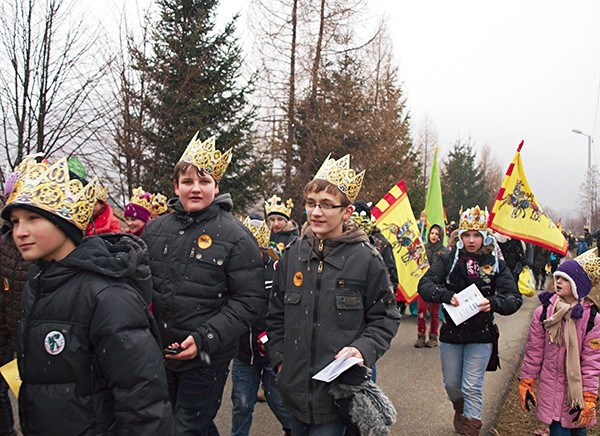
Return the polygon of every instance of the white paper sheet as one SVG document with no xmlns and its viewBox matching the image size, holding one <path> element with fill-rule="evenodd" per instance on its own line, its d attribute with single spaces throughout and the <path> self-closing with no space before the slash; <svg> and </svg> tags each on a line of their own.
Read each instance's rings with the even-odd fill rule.
<svg viewBox="0 0 600 436">
<path fill-rule="evenodd" d="M 442 303 L 446 311 L 456 325 L 458 325 L 470 318 L 479 313 L 479 304 L 484 298 L 477 286 L 475 284 L 471 284 L 456 295 L 459 301 L 459 306 L 456 307 L 446 303 Z"/>
<path fill-rule="evenodd" d="M 364 360 L 356 357 L 350 357 L 350 350 L 349 350 L 337 359 L 336 359 L 312 377 L 313 379 L 322 381 L 326 382 L 330 382 L 336 378 L 342 373 L 348 369 L 355 364 L 362 362 Z"/>
</svg>

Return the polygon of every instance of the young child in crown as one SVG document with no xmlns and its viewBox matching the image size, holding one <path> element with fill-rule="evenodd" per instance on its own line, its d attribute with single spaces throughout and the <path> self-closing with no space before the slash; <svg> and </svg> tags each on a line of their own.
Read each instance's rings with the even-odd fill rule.
<svg viewBox="0 0 600 436">
<path fill-rule="evenodd" d="M 9 222 L 15 243 L 24 259 L 32 262 L 22 297 L 23 309 L 17 348 L 19 373 L 22 380 L 18 398 L 22 432 L 27 435 L 42 434 L 72 435 L 79 434 L 120 434 L 169 435 L 172 427 L 172 413 L 168 398 L 167 382 L 156 324 L 143 297 L 151 292 L 151 286 L 146 247 L 136 236 L 120 234 L 82 238 L 96 200 L 96 182 L 85 184 L 70 177 L 66 158 L 51 164 L 47 162 L 37 163 L 34 156 L 27 156 L 18 168 L 19 177 L 2 213 L 2 218 Z"/>
<path fill-rule="evenodd" d="M 293 207 L 293 203 L 290 198 L 284 203 L 279 196 L 275 195 L 265 201 L 265 209 L 267 218 L 267 222 L 270 229 L 270 246 L 276 255 L 280 256 L 286 246 L 299 236 L 299 229 L 297 224 L 291 217 Z"/>
<path fill-rule="evenodd" d="M 597 309 L 588 297 L 592 287 L 600 284 L 600 261 L 596 247 L 577 257 L 561 263 L 554 273 L 555 293 L 546 292 L 539 295 L 543 304 L 536 309 L 532 318 L 523 362 L 520 374 L 519 393 L 520 405 L 523 410 L 529 410 L 534 406 L 537 419 L 550 426 L 550 435 L 587 435 L 586 427 L 592 427 L 596 422 L 596 407 L 600 370 L 600 317 L 596 316 Z M 537 379 L 537 396 L 533 387 Z"/>
<path fill-rule="evenodd" d="M 135 188 L 129 202 L 125 207 L 124 212 L 125 221 L 127 228 L 126 232 L 131 233 L 140 237 L 147 222 L 156 217 L 166 212 L 168 208 L 167 204 L 167 200 L 165 196 L 161 194 L 153 194 L 144 191 L 142 187 Z"/>
</svg>

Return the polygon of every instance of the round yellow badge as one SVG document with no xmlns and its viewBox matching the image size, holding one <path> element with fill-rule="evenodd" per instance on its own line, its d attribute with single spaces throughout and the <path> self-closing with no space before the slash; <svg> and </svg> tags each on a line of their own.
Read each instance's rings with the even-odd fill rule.
<svg viewBox="0 0 600 436">
<path fill-rule="evenodd" d="M 279 242 L 278 244 L 277 242 L 277 246 L 278 250 L 283 251 L 285 248 L 286 247 L 284 243 L 283 242 Z"/>
<path fill-rule="evenodd" d="M 210 247 L 212 244 L 212 239 L 209 235 L 203 234 L 198 239 L 197 243 L 198 247 L 202 249 L 206 249 Z"/>
<path fill-rule="evenodd" d="M 595 350 L 599 349 L 600 347 L 600 340 L 595 338 L 593 339 L 591 339 L 589 343 L 590 343 L 590 347 Z"/>
<path fill-rule="evenodd" d="M 293 281 L 294 285 L 298 287 L 302 285 L 303 281 L 303 274 L 299 271 L 294 274 Z"/>
</svg>

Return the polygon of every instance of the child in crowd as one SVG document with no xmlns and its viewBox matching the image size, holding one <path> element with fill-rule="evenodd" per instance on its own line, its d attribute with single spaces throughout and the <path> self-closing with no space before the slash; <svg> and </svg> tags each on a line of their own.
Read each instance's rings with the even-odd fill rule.
<svg viewBox="0 0 600 436">
<path fill-rule="evenodd" d="M 280 197 L 274 195 L 265 202 L 265 209 L 267 218 L 267 222 L 271 232 L 270 239 L 270 245 L 275 257 L 279 257 L 288 244 L 299 236 L 299 229 L 297 224 L 291 218 L 293 203 L 290 198 L 284 203 Z"/>
<path fill-rule="evenodd" d="M 165 196 L 161 194 L 153 194 L 144 191 L 142 186 L 134 189 L 129 202 L 124 209 L 124 215 L 127 228 L 126 232 L 131 233 L 140 237 L 147 222 L 151 219 L 163 214 L 167 211 L 167 200 Z"/>
<path fill-rule="evenodd" d="M 424 301 L 421 297 L 418 297 L 418 304 L 417 323 L 418 337 L 414 347 L 419 348 L 428 347 L 433 348 L 438 346 L 438 330 L 440 318 L 440 303 L 432 303 Z M 430 228 L 427 242 L 425 245 L 427 260 L 431 266 L 446 250 L 443 245 L 442 238 L 442 227 L 434 223 Z M 426 325 L 428 311 L 430 318 L 429 340 L 426 340 Z"/>
<path fill-rule="evenodd" d="M 154 288 L 153 309 L 164 344 L 170 344 L 166 356 L 167 373 L 172 404 L 174 408 L 175 434 L 219 434 L 213 421 L 220 407 L 230 362 L 237 353 L 239 339 L 265 310 L 267 300 L 264 288 L 264 268 L 259 249 L 250 231 L 230 213 L 233 206 L 230 194 L 219 194 L 220 182 L 232 157 L 231 149 L 223 153 L 215 148 L 215 137 L 204 141 L 198 140 L 196 134 L 175 166 L 173 185 L 177 198 L 168 202 L 172 212 L 150 221 L 146 226 L 142 235 L 149 248 Z"/>
<path fill-rule="evenodd" d="M 91 222 L 87 225 L 85 236 L 109 233 L 118 233 L 122 231 L 120 222 L 115 216 L 111 207 L 108 203 L 108 188 L 98 184 L 97 191 L 97 198 L 93 207 L 92 218 Z"/>
<path fill-rule="evenodd" d="M 239 352 L 233 361 L 232 370 L 232 391 L 231 396 L 233 404 L 232 415 L 232 436 L 245 436 L 249 435 L 254 407 L 257 400 L 256 393 L 262 380 L 264 388 L 266 401 L 283 428 L 285 435 L 291 435 L 291 416 L 283 404 L 283 400 L 276 385 L 276 375 L 271 366 L 265 350 L 268 343 L 267 328 L 265 317 L 266 313 L 263 313 L 246 334 L 239 337 Z M 271 291 L 276 262 L 266 253 L 270 244 L 270 230 L 264 220 L 251 219 L 247 217 L 244 224 L 254 235 L 260 249 L 265 269 L 265 290 L 267 297 Z"/>
<path fill-rule="evenodd" d="M 389 279 L 382 259 L 369 243 L 367 235 L 349 219 L 353 211 L 352 201 L 356 200 L 365 172 L 357 174 L 349 166 L 349 155 L 338 160 L 328 157 L 315 177 L 304 189 L 304 204 L 308 220 L 308 226 L 302 237 L 288 246 L 278 263 L 267 316 L 269 341 L 268 346 L 270 361 L 278 373 L 278 386 L 288 409 L 292 415 L 292 435 L 318 434 L 336 436 L 344 434 L 345 425 L 335 407 L 329 384 L 311 378 L 335 359 L 345 355 L 364 359 L 364 366 L 371 367 L 389 347 L 400 321 Z"/>
<path fill-rule="evenodd" d="M 600 283 L 600 259 L 595 248 L 575 258 L 564 261 L 554 273 L 555 293 L 546 292 L 539 295 L 543 304 L 535 310 L 530 326 L 529 334 L 520 375 L 519 392 L 520 405 L 523 410 L 528 410 L 535 405 L 535 416 L 542 422 L 550 426 L 550 435 L 586 435 L 586 428 L 596 424 L 596 407 L 600 370 L 600 319 L 597 315 L 597 309 L 588 296 L 592 288 Z M 537 397 L 534 393 L 534 384 L 537 379 Z"/>
<path fill-rule="evenodd" d="M 142 295 L 148 292 L 150 281 L 146 247 L 138 238 L 128 235 L 106 235 L 83 239 L 83 231 L 88 223 L 96 197 L 94 181 L 85 186 L 78 180 L 70 178 L 66 158 L 52 163 L 37 163 L 34 157 L 28 155 L 18 167 L 19 178 L 2 212 L 2 218 L 11 223 L 13 240 L 24 259 L 33 262 L 23 294 L 23 309 L 17 349 L 19 371 L 22 382 L 18 398 L 21 427 L 24 434 L 171 434 L 172 417 L 162 354 L 156 326 Z"/>
</svg>

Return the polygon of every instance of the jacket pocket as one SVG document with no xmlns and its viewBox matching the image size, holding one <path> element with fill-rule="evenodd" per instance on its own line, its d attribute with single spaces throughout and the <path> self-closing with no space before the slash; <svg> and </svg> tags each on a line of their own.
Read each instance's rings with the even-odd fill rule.
<svg viewBox="0 0 600 436">
<path fill-rule="evenodd" d="M 196 283 L 207 284 L 214 284 L 225 283 L 225 273 L 227 262 L 227 253 L 224 247 L 214 244 L 209 248 L 205 249 L 201 249 L 195 246 L 190 249 L 188 267 L 186 273 L 186 280 Z"/>
<path fill-rule="evenodd" d="M 361 292 L 353 291 L 336 295 L 336 323 L 339 328 L 343 330 L 359 330 L 362 324 L 364 313 L 364 306 Z"/>
</svg>

